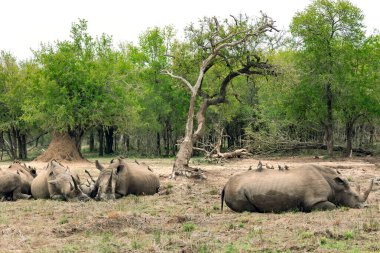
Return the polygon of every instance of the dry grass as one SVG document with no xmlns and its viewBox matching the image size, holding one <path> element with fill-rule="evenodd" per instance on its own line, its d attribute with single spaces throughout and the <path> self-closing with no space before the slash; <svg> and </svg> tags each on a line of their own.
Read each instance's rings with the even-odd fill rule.
<svg viewBox="0 0 380 253">
<path fill-rule="evenodd" d="M 15 202 L 0 202 L 0 252 L 7 252 L 380 252 L 380 193 L 378 184 L 369 197 L 369 208 L 360 210 L 343 208 L 332 211 L 305 213 L 293 212 L 278 214 L 234 213 L 227 207 L 223 213 L 220 210 L 220 190 L 231 175 L 246 170 L 251 165 L 256 165 L 258 161 L 254 159 L 238 160 L 223 164 L 209 164 L 199 159 L 195 159 L 195 165 L 206 170 L 208 180 L 203 182 L 179 178 L 176 182 L 161 176 L 162 191 L 160 195 L 150 196 L 131 196 L 111 202 L 98 202 L 92 201 L 85 203 L 44 200 L 19 200 Z M 274 165 L 286 163 L 290 166 L 301 163 L 318 162 L 336 168 L 354 184 L 360 183 L 363 187 L 369 178 L 380 177 L 380 169 L 374 165 L 379 161 L 369 162 L 362 160 L 330 161 L 299 158 L 265 160 L 264 164 L 268 162 Z M 157 174 L 166 175 L 171 173 L 172 160 L 166 159 L 144 160 Z M 97 175 L 94 164 L 88 163 L 72 163 L 68 166 L 78 172 L 82 179 L 88 178 L 83 169 L 89 169 L 93 175 Z M 31 164 L 41 169 L 45 164 L 32 162 Z M 2 168 L 8 164 L 1 163 Z"/>
</svg>

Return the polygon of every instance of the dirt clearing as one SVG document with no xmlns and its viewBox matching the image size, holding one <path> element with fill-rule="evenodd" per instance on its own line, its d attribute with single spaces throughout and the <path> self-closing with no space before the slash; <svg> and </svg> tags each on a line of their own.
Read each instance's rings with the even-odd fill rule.
<svg viewBox="0 0 380 253">
<path fill-rule="evenodd" d="M 193 159 L 191 165 L 206 170 L 207 181 L 197 181 L 181 178 L 174 181 L 167 178 L 171 171 L 173 159 L 140 159 L 151 167 L 156 174 L 165 176 L 160 178 L 162 190 L 160 195 L 148 196 L 129 196 L 115 201 L 105 202 L 90 201 L 85 203 L 44 200 L 19 200 L 15 202 L 0 202 L 0 252 L 7 252 L 380 252 L 380 186 L 376 183 L 368 199 L 369 208 L 363 209 L 340 208 L 332 211 L 318 211 L 309 213 L 291 212 L 278 214 L 234 213 L 227 206 L 222 214 L 220 210 L 220 191 L 230 176 L 248 169 L 252 165 L 255 169 L 259 159 L 237 160 L 222 164 L 210 164 L 200 159 Z M 295 166 L 306 163 L 321 164 L 338 169 L 353 185 L 360 184 L 362 188 L 368 187 L 368 183 L 371 178 L 380 178 L 380 159 L 354 159 L 338 161 L 331 161 L 320 159 L 291 157 L 293 158 L 262 159 L 263 164 Z M 78 172 L 83 182 L 88 178 L 83 169 L 89 170 L 96 177 L 98 173 L 93 163 L 82 162 L 64 164 Z M 31 162 L 26 164 L 42 169 L 46 163 Z M 7 166 L 11 163 L 0 163 L 1 167 Z M 107 163 L 109 159 L 105 159 L 100 162 Z"/>
</svg>

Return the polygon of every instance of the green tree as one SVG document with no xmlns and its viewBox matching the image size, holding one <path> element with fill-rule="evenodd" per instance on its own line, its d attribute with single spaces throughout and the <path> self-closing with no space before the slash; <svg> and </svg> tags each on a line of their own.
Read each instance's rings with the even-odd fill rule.
<svg viewBox="0 0 380 253">
<path fill-rule="evenodd" d="M 315 109 L 315 115 L 323 126 L 325 133 L 325 141 L 327 145 L 328 154 L 333 157 L 333 133 L 335 101 L 338 87 L 343 84 L 337 81 L 337 77 L 341 67 L 341 63 L 342 55 L 347 54 L 344 44 L 354 44 L 360 42 L 363 37 L 363 16 L 360 10 L 347 1 L 316 0 L 309 5 L 305 10 L 296 14 L 292 21 L 291 28 L 291 32 L 298 41 L 299 45 L 299 60 L 298 62 L 301 73 L 301 81 L 300 92 L 304 92 L 303 97 L 298 97 L 310 104 L 306 106 Z M 321 110 L 317 108 L 325 108 L 325 110 Z"/>
<path fill-rule="evenodd" d="M 22 110 L 23 104 L 27 97 L 25 91 L 26 85 L 25 80 L 26 82 L 27 63 L 18 64 L 16 59 L 12 54 L 2 51 L 1 50 L 0 57 L 0 148 L 6 150 L 10 158 L 14 159 L 18 158 L 23 159 L 27 158 L 26 137 L 29 130 L 29 126 L 22 118 L 23 112 Z"/>
<path fill-rule="evenodd" d="M 138 138 L 149 138 L 148 142 L 155 142 L 147 146 L 152 146 L 156 155 L 168 155 L 174 152 L 175 146 L 175 133 L 179 127 L 178 123 L 183 118 L 185 111 L 184 105 L 187 95 L 183 88 L 177 89 L 175 83 L 172 78 L 161 74 L 162 70 L 168 67 L 170 60 L 167 56 L 174 37 L 173 27 L 168 27 L 160 28 L 156 27 L 149 29 L 140 35 L 138 46 L 130 46 L 130 56 L 135 63 L 140 92 L 138 98 L 140 109 L 140 120 Z M 162 145 L 164 148 L 164 154 L 161 149 Z M 161 143 L 163 139 L 163 146 Z"/>
<path fill-rule="evenodd" d="M 53 137 L 48 150 L 38 158 L 42 160 L 59 159 L 78 159 L 82 158 L 80 150 L 82 137 L 86 130 L 97 126 L 105 127 L 112 126 L 117 123 L 125 123 L 126 101 L 126 89 L 123 84 L 123 59 L 122 55 L 112 51 L 112 39 L 104 34 L 99 38 L 95 39 L 87 33 L 87 21 L 81 20 L 71 26 L 71 40 L 63 41 L 57 41 L 54 45 L 48 44 L 41 45 L 41 49 L 35 52 L 36 61 L 41 65 L 41 78 L 37 79 L 30 91 L 40 99 L 31 100 L 25 116 L 31 119 L 38 119 L 45 129 L 53 130 Z"/>
<path fill-rule="evenodd" d="M 340 72 L 338 74 L 338 81 L 340 85 L 337 91 L 339 95 L 337 101 L 337 106 L 340 113 L 339 114 L 342 119 L 345 126 L 346 142 L 346 155 L 350 155 L 352 148 L 353 131 L 355 124 L 361 120 L 365 120 L 372 122 L 379 118 L 380 114 L 380 84 L 379 86 L 380 63 L 378 59 L 380 58 L 380 35 L 372 35 L 365 39 L 360 43 L 350 44 L 344 43 L 346 54 L 342 56 L 345 57 L 340 60 L 341 64 Z"/>
</svg>

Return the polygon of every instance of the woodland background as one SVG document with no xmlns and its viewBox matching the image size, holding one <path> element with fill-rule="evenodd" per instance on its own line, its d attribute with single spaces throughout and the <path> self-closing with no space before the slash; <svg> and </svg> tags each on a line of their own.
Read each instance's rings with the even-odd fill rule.
<svg viewBox="0 0 380 253">
<path fill-rule="evenodd" d="M 264 14 L 253 18 L 247 13 L 234 16 L 218 18 L 206 17 L 191 24 L 185 29 L 183 38 L 177 37 L 175 27 L 152 27 L 141 33 L 138 43 L 124 43 L 114 46 L 111 34 L 94 37 L 87 32 L 88 24 L 86 20 L 81 19 L 73 23 L 70 31 L 71 39 L 66 41 L 42 42 L 39 48 L 33 50 L 34 57 L 30 59 L 16 59 L 10 52 L 0 51 L 0 159 L 32 159 L 49 151 L 48 144 L 54 139 L 63 146 L 72 143 L 59 158 L 69 160 L 96 155 L 129 155 L 164 157 L 175 156 L 184 135 L 189 108 L 190 92 L 180 79 L 169 75 L 173 73 L 193 83 L 197 80 L 201 64 L 220 42 L 231 39 L 230 34 L 238 41 L 249 27 L 257 27 L 269 20 Z M 288 31 L 280 31 L 274 27 L 270 31 L 253 36 L 236 45 L 227 47 L 220 51 L 202 80 L 202 86 L 195 101 L 195 110 L 199 110 L 203 100 L 219 96 L 223 82 L 232 73 L 240 73 L 237 77 L 230 80 L 226 86 L 224 101 L 207 109 L 204 134 L 193 144 L 195 155 L 212 154 L 218 147 L 223 152 L 244 148 L 254 154 L 267 155 L 313 149 L 329 156 L 358 154 L 363 155 L 378 154 L 380 115 L 380 33 L 367 34 L 364 25 L 362 12 L 348 1 L 315 0 L 303 11 L 295 14 Z M 251 63 L 250 72 L 238 72 Z"/>
</svg>

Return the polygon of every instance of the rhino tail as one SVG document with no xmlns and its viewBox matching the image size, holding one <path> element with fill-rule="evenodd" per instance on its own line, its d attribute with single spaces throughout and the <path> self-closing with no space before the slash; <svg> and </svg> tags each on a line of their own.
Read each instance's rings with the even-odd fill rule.
<svg viewBox="0 0 380 253">
<path fill-rule="evenodd" d="M 224 187 L 221 193 L 221 211 L 223 212 L 224 199 L 225 191 L 225 187 Z"/>
</svg>

